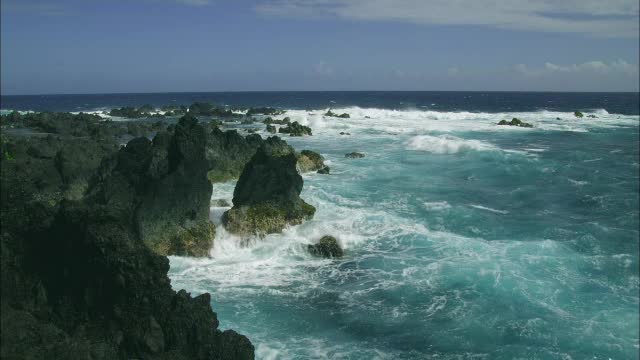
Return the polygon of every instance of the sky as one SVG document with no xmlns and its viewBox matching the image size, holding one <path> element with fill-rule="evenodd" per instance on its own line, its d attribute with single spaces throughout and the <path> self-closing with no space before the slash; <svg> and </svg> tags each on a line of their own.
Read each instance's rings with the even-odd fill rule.
<svg viewBox="0 0 640 360">
<path fill-rule="evenodd" d="M 258 0 L 1 0 L 1 91 L 3 95 L 28 94 L 224 91 L 351 90 L 569 91 L 639 91 L 639 0 Z"/>
</svg>

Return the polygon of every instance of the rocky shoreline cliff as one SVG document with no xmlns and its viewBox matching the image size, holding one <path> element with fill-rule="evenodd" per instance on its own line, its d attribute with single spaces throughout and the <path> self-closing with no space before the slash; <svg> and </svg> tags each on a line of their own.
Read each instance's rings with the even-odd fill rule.
<svg viewBox="0 0 640 360">
<path fill-rule="evenodd" d="M 195 117 L 186 115 L 175 124 L 142 122 L 109 122 L 92 115 L 50 113 L 21 115 L 15 113 L 2 117 L 1 172 L 2 197 L 1 266 L 2 285 L 1 358 L 97 359 L 253 359 L 254 347 L 246 337 L 231 330 L 220 331 L 209 293 L 193 297 L 183 290 L 174 291 L 167 276 L 169 261 L 164 255 L 206 256 L 212 245 L 215 228 L 208 218 L 211 189 L 206 173 L 232 179 L 251 157 L 262 140 L 259 136 L 247 139 L 232 131 L 224 132 L 201 125 Z M 119 149 L 118 143 L 124 137 L 134 138 Z"/>
</svg>

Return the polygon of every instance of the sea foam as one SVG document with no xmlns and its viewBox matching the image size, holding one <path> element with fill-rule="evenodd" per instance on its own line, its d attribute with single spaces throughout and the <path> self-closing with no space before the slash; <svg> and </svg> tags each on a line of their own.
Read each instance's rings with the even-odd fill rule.
<svg viewBox="0 0 640 360">
<path fill-rule="evenodd" d="M 423 151 L 438 154 L 453 154 L 461 152 L 473 150 L 478 151 L 488 151 L 497 150 L 498 148 L 489 143 L 477 140 L 467 140 L 453 136 L 447 135 L 434 136 L 430 135 L 422 135 L 413 137 L 406 142 L 406 149 L 411 150 Z"/>
</svg>

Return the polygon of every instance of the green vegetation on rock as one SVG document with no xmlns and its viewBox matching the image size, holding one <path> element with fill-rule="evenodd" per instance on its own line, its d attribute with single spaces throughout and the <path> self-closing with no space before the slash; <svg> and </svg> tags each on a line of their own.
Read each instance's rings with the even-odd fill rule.
<svg viewBox="0 0 640 360">
<path fill-rule="evenodd" d="M 332 236 L 323 236 L 317 244 L 312 245 L 308 245 L 307 249 L 312 255 L 317 256 L 328 258 L 339 258 L 344 255 L 344 251 L 340 246 L 336 238 Z"/>
<path fill-rule="evenodd" d="M 279 133 L 286 133 L 290 135 L 291 136 L 302 136 L 306 135 L 311 136 L 312 134 L 312 129 L 309 127 L 300 124 L 296 121 L 294 121 L 294 122 L 285 127 L 280 127 L 278 130 Z"/>
</svg>

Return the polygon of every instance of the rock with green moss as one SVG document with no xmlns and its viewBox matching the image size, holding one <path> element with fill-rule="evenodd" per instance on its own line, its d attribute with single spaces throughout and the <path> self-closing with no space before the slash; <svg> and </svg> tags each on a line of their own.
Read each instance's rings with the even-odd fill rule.
<svg viewBox="0 0 640 360">
<path fill-rule="evenodd" d="M 298 155 L 298 168 L 302 174 L 303 173 L 317 171 L 325 167 L 324 162 L 324 158 L 320 154 L 310 150 L 302 150 Z"/>
<path fill-rule="evenodd" d="M 241 135 L 235 130 L 222 131 L 218 128 L 214 128 L 207 134 L 206 157 L 209 165 L 209 170 L 207 176 L 211 183 L 223 182 L 236 179 L 239 177 L 245 165 L 252 157 L 263 141 L 259 134 L 251 134 L 245 137 Z"/>
<path fill-rule="evenodd" d="M 312 129 L 309 127 L 300 124 L 296 121 L 294 121 L 294 122 L 285 127 L 280 127 L 278 130 L 279 133 L 285 133 L 290 135 L 291 136 L 302 136 L 306 135 L 311 136 L 312 134 Z"/>
<path fill-rule="evenodd" d="M 272 134 L 275 134 L 277 131 L 275 126 L 271 125 L 266 125 L 266 131 Z"/>
<path fill-rule="evenodd" d="M 339 258 L 344 255 L 344 251 L 340 246 L 336 238 L 332 236 L 323 236 L 317 244 L 313 244 L 308 245 L 308 250 L 312 255 L 321 257 L 330 258 Z"/>
<path fill-rule="evenodd" d="M 207 178 L 208 163 L 205 154 L 207 139 L 205 130 L 193 116 L 186 115 L 180 119 L 172 134 L 164 132 L 157 134 L 152 143 L 145 138 L 133 139 L 120 153 L 116 170 L 125 174 L 132 181 L 140 187 L 140 204 L 136 210 L 135 219 L 139 233 L 144 243 L 160 255 L 207 256 L 213 244 L 214 227 L 209 220 L 209 201 L 212 189 Z"/>
<path fill-rule="evenodd" d="M 582 113 L 579 111 L 575 111 L 574 114 L 574 116 L 578 118 L 582 118 L 584 116 L 583 113 Z"/>
<path fill-rule="evenodd" d="M 515 126 L 519 127 L 523 127 L 530 128 L 534 126 L 530 124 L 522 121 L 517 118 L 514 118 L 509 122 L 505 120 L 501 120 L 497 125 Z"/>
<path fill-rule="evenodd" d="M 245 167 L 234 191 L 233 208 L 223 214 L 223 223 L 226 229 L 230 232 L 246 236 L 251 235 L 263 236 L 267 234 L 280 232 L 288 225 L 295 225 L 313 217 L 316 209 L 302 200 L 299 196 L 303 186 L 303 180 L 296 169 L 297 159 L 294 149 L 275 136 L 265 140 L 256 153 Z"/>
</svg>

